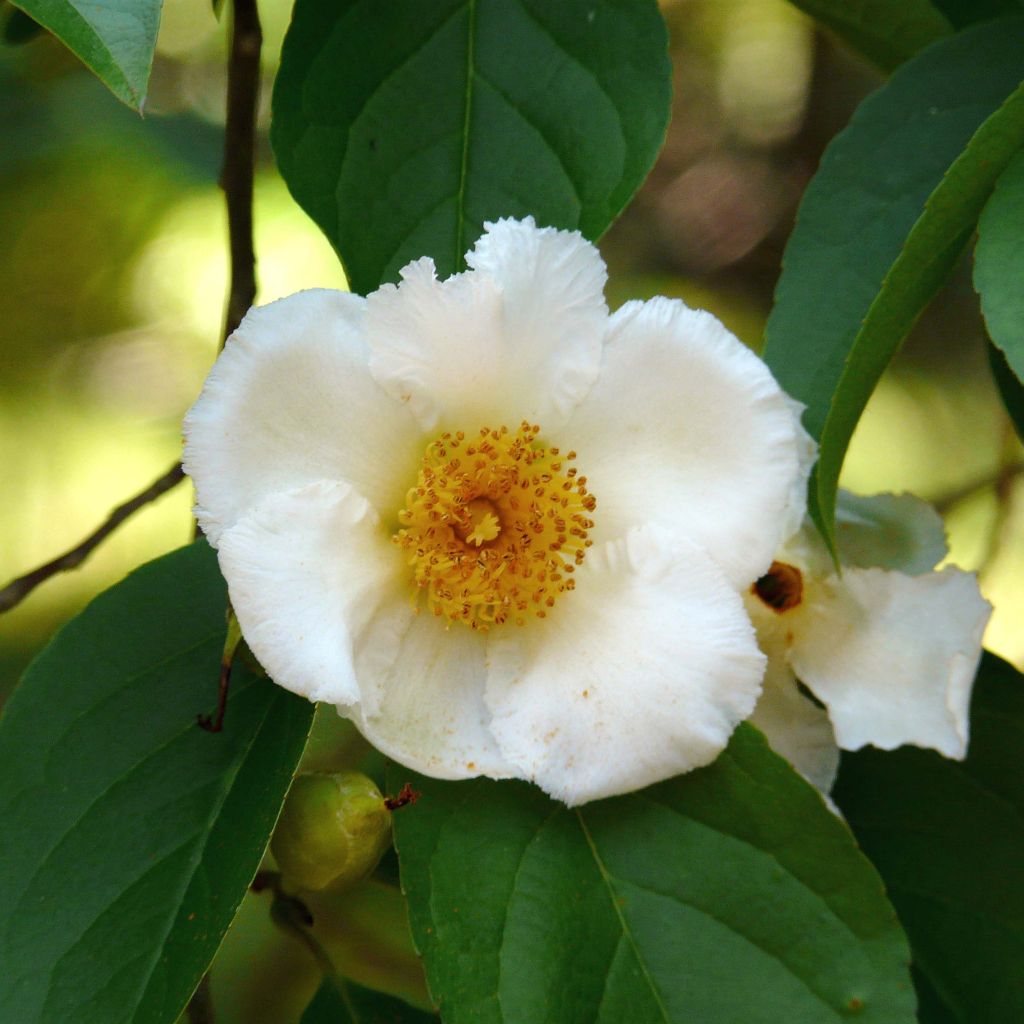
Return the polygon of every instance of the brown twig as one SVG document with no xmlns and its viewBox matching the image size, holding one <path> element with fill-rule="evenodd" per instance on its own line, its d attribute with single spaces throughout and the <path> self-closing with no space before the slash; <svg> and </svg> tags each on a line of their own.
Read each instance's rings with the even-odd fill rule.
<svg viewBox="0 0 1024 1024">
<path fill-rule="evenodd" d="M 0 592 L 0 614 L 14 607 L 38 586 L 54 575 L 76 568 L 122 523 L 140 509 L 173 488 L 185 478 L 180 462 L 173 467 L 142 491 L 115 509 L 97 529 L 73 548 L 47 563 L 11 581 Z"/>
<path fill-rule="evenodd" d="M 231 265 L 231 275 L 222 342 L 235 330 L 255 297 L 256 285 L 252 211 L 257 105 L 258 101 L 262 37 L 255 0 L 235 0 L 233 26 L 228 66 L 227 110 L 223 166 L 220 183 L 226 197 Z M 105 522 L 76 546 L 53 560 L 11 581 L 0 592 L 0 613 L 15 607 L 39 585 L 56 574 L 76 568 L 119 526 L 137 511 L 157 499 L 185 478 L 179 462 L 156 481 L 114 510 Z"/>
<path fill-rule="evenodd" d="M 310 927 L 314 924 L 314 918 L 305 902 L 292 893 L 285 891 L 282 882 L 282 873 L 265 869 L 257 872 L 249 888 L 254 894 L 269 891 L 273 894 L 274 905 L 282 905 L 292 923 Z"/>
<path fill-rule="evenodd" d="M 220 183 L 226 199 L 231 267 L 231 274 L 222 343 L 233 333 L 254 301 L 256 293 L 255 254 L 253 232 L 253 199 L 262 34 L 255 0 L 234 0 L 232 32 L 228 64 L 227 104 L 223 162 Z M 241 635 L 234 621 L 236 633 L 232 644 L 232 620 L 229 608 L 229 642 L 222 660 L 219 679 L 217 708 L 214 716 L 197 715 L 199 727 L 214 733 L 222 730 L 230 684 L 232 659 Z"/>
<path fill-rule="evenodd" d="M 223 341 L 233 333 L 254 301 L 256 292 L 255 257 L 253 234 L 253 190 L 262 34 L 255 0 L 234 0 L 234 17 L 228 65 L 227 106 L 223 161 L 220 185 L 225 194 L 228 222 L 231 275 L 226 311 Z"/>
<path fill-rule="evenodd" d="M 215 734 L 222 730 L 230 685 L 232 662 L 224 663 L 222 662 L 219 675 L 218 692 L 218 700 L 215 712 L 212 716 L 202 713 L 197 714 L 197 724 L 204 730 Z"/>
<path fill-rule="evenodd" d="M 209 974 L 204 974 L 187 1006 L 187 1017 L 190 1024 L 214 1024 L 214 1009 Z"/>
<path fill-rule="evenodd" d="M 220 667 L 217 708 L 214 715 L 197 714 L 197 722 L 201 729 L 214 733 L 220 732 L 223 727 L 234 659 L 242 639 L 241 629 L 237 618 L 229 603 L 227 611 L 227 629 Z"/>
</svg>

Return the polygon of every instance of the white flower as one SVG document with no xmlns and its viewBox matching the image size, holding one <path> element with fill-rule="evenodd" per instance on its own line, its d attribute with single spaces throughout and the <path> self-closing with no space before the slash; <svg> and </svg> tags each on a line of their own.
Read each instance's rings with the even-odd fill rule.
<svg viewBox="0 0 1024 1024">
<path fill-rule="evenodd" d="M 782 547 L 769 571 L 752 588 L 746 600 L 768 663 L 763 694 L 751 719 L 766 735 L 771 745 L 826 794 L 832 786 L 838 764 L 838 748 L 855 750 L 867 744 L 888 750 L 904 744 L 931 747 L 950 758 L 963 759 L 967 748 L 970 693 L 981 654 L 981 637 L 992 609 L 980 594 L 975 576 L 952 567 L 931 571 L 947 552 L 941 519 L 930 506 L 911 495 L 860 497 L 841 492 L 837 517 L 837 546 L 843 573 L 837 574 L 822 541 L 809 521 Z"/>
<path fill-rule="evenodd" d="M 292 691 L 337 705 L 375 745 L 405 765 L 438 777 L 523 777 L 570 804 L 624 792 L 712 761 L 756 702 L 765 665 L 740 595 L 766 570 L 782 537 L 780 523 L 799 470 L 793 409 L 764 366 L 711 316 L 665 299 L 630 303 L 609 317 L 602 293 L 607 272 L 595 248 L 578 235 L 507 220 L 490 225 L 467 259 L 471 270 L 441 282 L 428 258 L 405 267 L 400 285 L 383 287 L 366 298 L 324 290 L 300 293 L 249 313 L 222 353 L 186 423 L 185 464 L 196 485 L 198 519 L 218 555 L 244 635 L 273 680 Z"/>
</svg>

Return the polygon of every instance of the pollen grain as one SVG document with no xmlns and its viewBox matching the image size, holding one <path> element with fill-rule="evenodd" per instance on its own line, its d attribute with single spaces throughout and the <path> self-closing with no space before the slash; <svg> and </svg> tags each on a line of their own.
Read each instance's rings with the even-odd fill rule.
<svg viewBox="0 0 1024 1024">
<path fill-rule="evenodd" d="M 544 618 L 562 594 L 575 588 L 574 570 L 585 558 L 596 500 L 587 488 L 587 479 L 569 465 L 576 455 L 540 443 L 540 426 L 523 422 L 517 430 L 483 427 L 472 437 L 463 432 L 445 433 L 426 448 L 416 483 L 407 493 L 405 507 L 398 513 L 400 527 L 392 539 L 405 551 L 416 586 L 435 615 L 483 631 L 510 621 L 522 625 L 531 617 Z"/>
</svg>

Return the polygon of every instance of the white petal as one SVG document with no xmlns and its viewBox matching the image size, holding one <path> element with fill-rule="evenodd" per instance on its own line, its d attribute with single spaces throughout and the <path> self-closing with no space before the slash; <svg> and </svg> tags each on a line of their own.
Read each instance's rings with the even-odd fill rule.
<svg viewBox="0 0 1024 1024">
<path fill-rule="evenodd" d="M 780 526 L 782 539 L 788 538 L 799 530 L 807 518 L 808 486 L 811 473 L 818 456 L 818 445 L 802 426 L 802 416 L 805 406 L 786 395 L 794 421 L 798 461 L 798 470 L 791 487 L 790 493 Z"/>
<path fill-rule="evenodd" d="M 218 555 L 222 571 L 228 583 L 231 602 L 250 648 L 276 684 L 311 699 L 346 705 L 360 698 L 353 663 L 353 649 L 372 619 L 380 602 L 399 593 L 404 561 L 368 502 L 346 483 L 322 481 L 291 491 L 272 495 L 221 535 Z"/>
<path fill-rule="evenodd" d="M 883 494 L 860 496 L 841 490 L 838 496 L 836 515 L 836 540 L 841 562 L 845 565 L 893 569 L 911 575 L 926 573 L 937 565 L 946 555 L 947 547 L 944 526 L 941 517 L 931 505 L 910 494 Z"/>
<path fill-rule="evenodd" d="M 490 726 L 506 756 L 547 792 L 571 805 L 626 792 L 710 762 L 724 748 L 733 729 L 754 708 L 765 663 L 740 599 L 711 560 L 693 546 L 649 526 L 591 551 L 578 573 L 576 590 L 563 596 L 547 619 L 492 632 L 489 649 L 488 701 L 494 716 Z"/>
<path fill-rule="evenodd" d="M 488 728 L 490 714 L 484 702 L 485 678 L 485 636 L 459 623 L 447 629 L 444 621 L 425 611 L 416 615 L 407 593 L 402 600 L 379 612 L 356 657 L 362 697 L 360 706 L 338 710 L 349 716 L 372 744 L 403 765 L 433 777 L 456 779 L 487 775 L 501 779 L 515 773 L 502 757 Z"/>
<path fill-rule="evenodd" d="M 482 426 L 515 428 L 524 420 L 540 423 L 546 432 L 560 425 L 592 384 L 598 372 L 607 311 L 602 294 L 606 271 L 597 250 L 577 233 L 536 228 L 530 220 L 491 223 L 466 261 L 476 269 L 438 282 L 432 260 L 424 258 L 402 269 L 402 283 L 383 287 L 368 298 L 367 330 L 372 349 L 371 370 L 392 397 L 407 403 L 426 431 L 444 428 L 474 431 Z"/>
<path fill-rule="evenodd" d="M 361 335 L 365 301 L 355 295 L 327 290 L 311 290 L 251 310 L 229 340 L 209 376 L 199 398 L 185 418 L 185 467 L 197 487 L 197 517 L 210 542 L 217 546 L 221 533 L 267 495 L 323 479 L 348 480 L 385 516 L 402 507 L 406 490 L 413 481 L 426 443 L 412 417 L 381 389 L 368 373 L 366 345 Z"/>
<path fill-rule="evenodd" d="M 758 628 L 758 643 L 769 659 L 762 693 L 750 719 L 751 723 L 763 732 L 773 749 L 788 760 L 799 773 L 824 794 L 830 791 L 838 769 L 839 751 L 827 712 L 815 704 L 799 691 L 796 678 L 788 664 L 785 640 L 777 631 L 771 632 Z M 784 618 L 766 609 L 767 614 L 779 619 Z"/>
<path fill-rule="evenodd" d="M 981 651 L 981 638 L 992 608 L 981 596 L 974 576 L 951 567 L 915 577 L 880 569 L 847 569 L 841 579 L 835 576 L 815 586 L 793 627 L 794 638 L 789 660 L 798 677 L 827 705 L 840 748 L 854 750 L 868 743 L 886 750 L 906 743 L 933 748 L 953 759 L 966 756 L 970 694 Z"/>
<path fill-rule="evenodd" d="M 594 541 L 621 537 L 633 523 L 650 521 L 687 537 L 711 555 L 737 587 L 744 587 L 766 570 L 779 544 L 800 468 L 797 429 L 791 404 L 761 361 L 709 314 L 691 310 L 676 300 L 657 299 L 644 303 L 629 303 L 613 316 L 600 378 L 557 439 L 558 445 L 578 451 L 577 465 L 596 501 Z"/>
</svg>

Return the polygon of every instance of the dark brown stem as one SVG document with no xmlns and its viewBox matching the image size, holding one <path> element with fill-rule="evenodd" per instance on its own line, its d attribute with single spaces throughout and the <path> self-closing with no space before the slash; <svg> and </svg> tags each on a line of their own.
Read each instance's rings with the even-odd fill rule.
<svg viewBox="0 0 1024 1024">
<path fill-rule="evenodd" d="M 280 890 L 281 876 L 279 872 L 267 870 L 261 870 L 257 872 L 250 885 L 250 890 L 255 893 L 260 893 L 268 889 L 276 893 Z"/>
<path fill-rule="evenodd" d="M 228 66 L 227 106 L 223 161 L 220 184 L 225 195 L 228 223 L 230 260 L 230 281 L 221 347 L 238 326 L 255 299 L 256 287 L 253 229 L 253 190 L 262 34 L 255 0 L 234 0 L 234 17 Z M 196 717 L 200 727 L 214 734 L 222 730 L 229 690 L 233 657 L 240 633 L 233 644 L 229 643 L 222 658 L 219 677 L 217 708 L 213 717 L 201 714 Z M 209 974 L 200 983 L 197 995 L 206 988 L 207 1002 L 203 1007 L 208 1017 L 193 1017 L 193 1003 L 189 1004 L 190 1021 L 200 1024 L 213 1021 L 213 1007 L 209 997 Z M 268 873 L 259 873 L 252 883 L 253 892 L 266 887 Z M 275 876 L 274 885 L 276 903 L 279 879 Z M 229 608 L 229 639 L 233 622 Z"/>
<path fill-rule="evenodd" d="M 202 978 L 187 1006 L 187 1017 L 190 1024 L 214 1024 L 214 1010 L 209 976 L 208 972 Z"/>
<path fill-rule="evenodd" d="M 197 714 L 197 722 L 200 728 L 212 733 L 217 733 L 222 730 L 230 684 L 232 662 L 222 662 L 219 675 L 218 698 L 216 710 L 213 716 L 202 714 Z"/>
<path fill-rule="evenodd" d="M 234 0 L 234 21 L 228 67 L 228 95 L 223 168 L 220 183 L 226 197 L 231 263 L 231 276 L 223 336 L 224 341 L 235 330 L 255 298 L 256 289 L 252 207 L 256 129 L 262 37 L 255 0 Z M 137 511 L 158 498 L 184 479 L 182 467 L 178 462 L 150 486 L 115 509 L 103 524 L 76 546 L 62 555 L 10 582 L 0 592 L 0 613 L 12 609 L 40 584 L 54 575 L 76 568 L 122 523 Z"/>
<path fill-rule="evenodd" d="M 228 65 L 227 106 L 223 164 L 220 182 L 227 204 L 231 276 L 223 337 L 225 341 L 235 330 L 254 301 L 256 292 L 255 257 L 253 234 L 253 189 L 256 142 L 256 124 L 259 93 L 262 34 L 255 0 L 234 0 L 231 45 Z"/>
<path fill-rule="evenodd" d="M 97 529 L 77 545 L 57 558 L 11 581 L 0 592 L 0 614 L 13 608 L 38 586 L 54 575 L 76 568 L 119 526 L 137 511 L 173 488 L 185 478 L 180 462 L 175 465 L 145 489 L 115 509 Z"/>
<path fill-rule="evenodd" d="M 311 928 L 314 922 L 313 916 L 308 907 L 302 900 L 293 894 L 285 891 L 282 884 L 283 879 L 280 872 L 266 870 L 258 871 L 250 886 L 250 890 L 255 893 L 270 891 L 273 895 L 272 913 L 282 915 L 282 922 Z"/>
<path fill-rule="evenodd" d="M 236 329 L 256 298 L 255 254 L 253 232 L 253 199 L 262 34 L 255 0 L 234 0 L 232 33 L 228 63 L 227 104 L 223 162 L 220 183 L 226 199 L 231 267 L 222 346 Z M 200 727 L 214 734 L 222 730 L 230 686 L 233 646 L 222 661 L 219 680 L 217 709 L 213 717 L 201 714 L 196 717 Z"/>
</svg>

